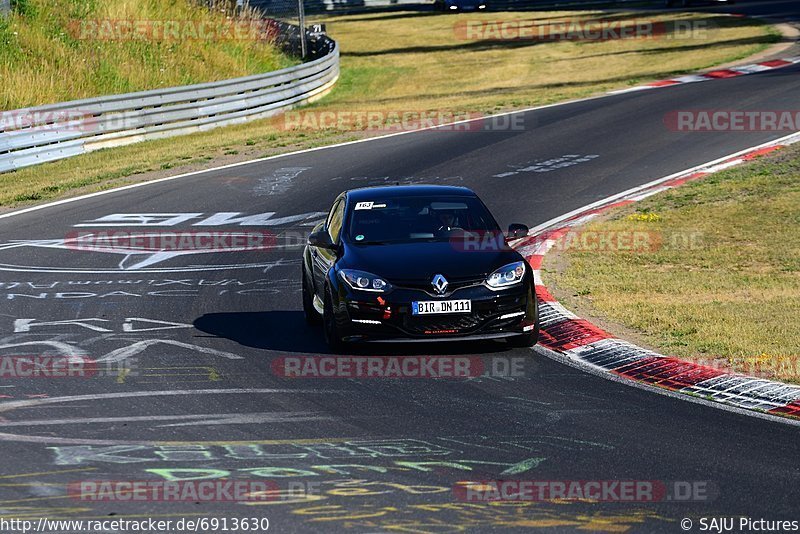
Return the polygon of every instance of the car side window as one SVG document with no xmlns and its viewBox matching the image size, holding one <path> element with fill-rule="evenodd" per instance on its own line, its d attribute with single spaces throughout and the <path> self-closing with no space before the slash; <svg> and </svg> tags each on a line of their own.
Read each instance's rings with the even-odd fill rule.
<svg viewBox="0 0 800 534">
<path fill-rule="evenodd" d="M 345 203 L 343 199 L 340 199 L 333 207 L 329 216 L 327 224 L 328 233 L 334 243 L 338 243 L 343 221 Z"/>
</svg>

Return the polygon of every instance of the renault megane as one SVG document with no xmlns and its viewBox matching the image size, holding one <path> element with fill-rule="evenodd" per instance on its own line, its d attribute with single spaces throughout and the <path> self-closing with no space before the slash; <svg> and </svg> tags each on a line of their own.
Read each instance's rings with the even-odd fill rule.
<svg viewBox="0 0 800 534">
<path fill-rule="evenodd" d="M 372 187 L 345 191 L 336 198 L 325 221 L 313 229 L 304 251 L 302 275 L 303 309 L 308 324 L 322 323 L 326 340 L 333 349 L 340 349 L 345 342 L 439 341 L 473 339 L 507 339 L 513 346 L 532 346 L 538 339 L 538 315 L 532 272 L 522 255 L 508 246 L 508 240 L 527 236 L 528 227 L 512 223 L 507 234 L 503 233 L 487 208 L 474 192 L 464 187 L 415 185 Z"/>
</svg>

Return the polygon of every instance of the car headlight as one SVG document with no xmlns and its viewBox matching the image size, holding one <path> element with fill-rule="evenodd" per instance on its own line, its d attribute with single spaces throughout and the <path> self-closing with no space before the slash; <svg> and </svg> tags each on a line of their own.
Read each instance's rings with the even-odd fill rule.
<svg viewBox="0 0 800 534">
<path fill-rule="evenodd" d="M 523 280 L 525 273 L 525 262 L 515 262 L 504 266 L 498 269 L 488 276 L 486 283 L 489 288 L 495 290 L 500 290 L 518 284 Z"/>
<path fill-rule="evenodd" d="M 347 269 L 341 269 L 338 273 L 344 282 L 353 289 L 365 291 L 378 292 L 388 292 L 392 287 L 387 281 L 373 274 L 362 271 Z"/>
</svg>

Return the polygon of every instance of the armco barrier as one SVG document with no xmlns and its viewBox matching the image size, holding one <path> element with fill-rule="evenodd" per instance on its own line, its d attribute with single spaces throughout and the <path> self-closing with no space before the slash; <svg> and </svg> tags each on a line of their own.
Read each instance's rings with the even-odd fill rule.
<svg viewBox="0 0 800 534">
<path fill-rule="evenodd" d="M 304 0 L 304 11 L 307 15 L 316 14 L 355 14 L 381 12 L 413 11 L 430 12 L 442 5 L 435 0 Z M 485 0 L 489 11 L 524 11 L 557 10 L 561 9 L 570 10 L 628 7 L 663 8 L 665 4 L 664 0 Z M 249 6 L 260 10 L 272 17 L 291 19 L 296 18 L 297 4 L 289 0 L 249 0 Z M 682 9 L 677 6 L 677 0 L 675 10 Z"/>
<path fill-rule="evenodd" d="M 435 0 L 305 0 L 304 9 L 306 14 L 330 13 L 349 14 L 385 11 L 430 11 L 435 4 Z M 662 8 L 665 4 L 663 0 L 487 0 L 488 10 L 499 11 L 532 10 L 576 9 L 627 6 L 633 4 L 637 6 Z M 294 16 L 296 7 L 293 3 L 285 1 L 279 2 L 272 0 L 250 0 L 249 5 L 262 10 L 272 16 L 287 17 Z"/>
<path fill-rule="evenodd" d="M 9 111 L 0 112 L 0 173 L 103 149 L 154 139 L 197 132 L 271 116 L 320 98 L 332 88 L 339 76 L 339 52 L 337 44 L 327 36 L 307 33 L 310 61 L 296 66 L 268 73 L 208 83 L 93 98 Z M 276 22 L 279 46 L 290 52 L 296 50 L 299 33 L 298 27 Z"/>
</svg>

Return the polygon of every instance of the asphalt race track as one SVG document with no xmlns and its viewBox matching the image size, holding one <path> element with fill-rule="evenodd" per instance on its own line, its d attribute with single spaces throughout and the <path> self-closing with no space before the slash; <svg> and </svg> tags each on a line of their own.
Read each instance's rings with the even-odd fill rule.
<svg viewBox="0 0 800 534">
<path fill-rule="evenodd" d="M 305 326 L 301 313 L 299 248 L 186 254 L 127 254 L 119 250 L 81 248 L 72 238 L 87 231 L 255 231 L 276 233 L 280 244 L 300 240 L 342 189 L 384 183 L 439 183 L 471 186 L 484 200 L 504 227 L 512 221 L 535 225 L 609 195 L 786 134 L 779 132 L 677 133 L 665 127 L 664 115 L 679 109 L 794 110 L 798 105 L 800 66 L 750 76 L 619 95 L 526 112 L 514 117 L 515 128 L 487 131 L 482 123 L 471 131 L 424 131 L 282 157 L 91 197 L 0 220 L 0 350 L 2 355 L 65 354 L 100 361 L 102 372 L 89 378 L 3 380 L 0 385 L 1 516 L 35 518 L 125 518 L 267 517 L 276 532 L 450 532 L 540 528 L 643 532 L 679 532 L 681 518 L 730 516 L 798 520 L 798 427 L 731 413 L 618 384 L 557 363 L 529 350 L 510 350 L 502 343 L 368 347 L 362 354 L 401 355 L 481 355 L 488 363 L 524 361 L 522 376 L 489 376 L 467 379 L 287 379 L 276 375 L 271 364 L 280 356 L 328 354 L 320 330 Z M 659 500 L 655 502 L 464 502 L 453 489 L 460 481 L 505 479 L 660 481 L 672 492 L 676 482 L 701 481 L 709 491 L 706 501 Z M 95 502 L 77 499 L 64 489 L 68 483 L 87 480 L 160 481 L 193 478 L 266 481 L 283 490 L 303 484 L 308 496 L 259 502 Z"/>
</svg>

